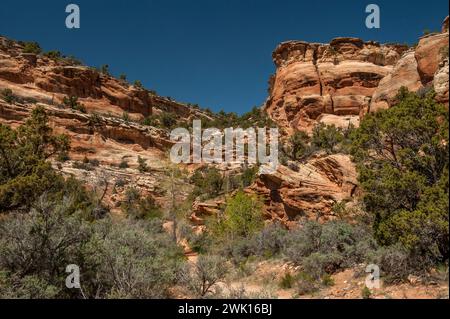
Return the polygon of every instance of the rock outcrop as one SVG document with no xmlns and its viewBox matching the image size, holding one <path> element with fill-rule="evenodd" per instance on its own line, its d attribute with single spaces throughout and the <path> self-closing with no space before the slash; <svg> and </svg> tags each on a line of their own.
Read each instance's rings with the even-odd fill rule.
<svg viewBox="0 0 450 319">
<path fill-rule="evenodd" d="M 266 112 L 284 131 L 284 137 L 300 130 L 310 133 L 313 127 L 319 123 L 345 128 L 351 125 L 358 126 L 361 119 L 365 114 L 388 108 L 396 103 L 396 98 L 400 88 L 405 87 L 414 92 L 426 93 L 430 89 L 435 89 L 437 101 L 448 105 L 449 86 L 448 39 L 448 16 L 443 23 L 442 33 L 435 33 L 422 37 L 415 48 L 395 44 L 381 45 L 375 42 L 365 42 L 356 38 L 337 38 L 326 44 L 310 43 L 299 41 L 291 41 L 280 44 L 273 53 L 273 61 L 277 67 L 276 74 L 270 79 L 269 96 L 264 107 Z M 256 183 L 248 188 L 249 192 L 259 194 L 264 198 L 270 219 L 277 220 L 287 223 L 300 217 L 324 221 L 334 217 L 332 210 L 333 205 L 343 200 L 351 202 L 357 191 L 356 171 L 354 165 L 347 155 L 335 155 L 310 159 L 295 170 L 283 166 L 274 174 L 260 176 Z"/>
<path fill-rule="evenodd" d="M 444 22 L 442 33 L 428 35 L 421 38 L 416 49 L 404 45 L 388 44 L 384 45 L 374 42 L 366 42 L 356 38 L 336 38 L 328 44 L 309 43 L 301 41 L 291 41 L 280 44 L 273 53 L 273 60 L 277 67 L 276 74 L 270 79 L 269 97 L 265 105 L 266 112 L 284 131 L 288 135 L 297 130 L 309 132 L 319 122 L 331 123 L 340 126 L 347 126 L 349 122 L 357 123 L 364 114 L 388 107 L 395 103 L 395 98 L 400 87 L 404 86 L 413 92 L 428 87 L 434 87 L 438 94 L 438 100 L 448 104 L 448 94 L 444 94 L 449 81 L 445 79 L 446 70 L 445 59 L 448 55 L 448 17 Z M 347 120 L 337 120 L 341 116 L 345 116 Z"/>
<path fill-rule="evenodd" d="M 332 209 L 335 204 L 346 200 L 352 200 L 357 191 L 356 170 L 349 157 L 341 154 L 315 158 L 304 164 L 300 164 L 295 170 L 281 165 L 275 174 L 262 175 L 252 186 L 248 188 L 247 192 L 256 194 L 262 197 L 266 205 L 269 219 L 287 224 L 301 218 L 325 221 L 335 218 Z"/>
</svg>

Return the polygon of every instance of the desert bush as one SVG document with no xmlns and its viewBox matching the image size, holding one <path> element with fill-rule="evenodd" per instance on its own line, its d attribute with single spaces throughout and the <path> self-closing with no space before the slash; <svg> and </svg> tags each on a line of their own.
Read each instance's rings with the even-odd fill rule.
<svg viewBox="0 0 450 319">
<path fill-rule="evenodd" d="M 96 274 L 96 284 L 102 286 L 100 292 L 102 296 L 109 298 L 165 298 L 169 296 L 169 288 L 176 282 L 178 273 L 183 263 L 183 254 L 181 248 L 174 244 L 170 237 L 163 229 L 161 221 L 155 220 L 150 223 L 125 221 L 116 223 L 108 219 L 97 223 L 91 245 L 96 252 L 90 255 L 98 267 Z"/>
<path fill-rule="evenodd" d="M 140 173 L 144 173 L 149 171 L 149 168 L 147 164 L 146 165 L 146 160 L 140 156 L 138 156 L 138 169 Z"/>
<path fill-rule="evenodd" d="M 175 115 L 172 113 L 167 112 L 163 112 L 161 115 L 160 119 L 161 125 L 165 128 L 170 129 L 174 127 L 176 125 L 177 121 Z"/>
<path fill-rule="evenodd" d="M 65 269 L 67 265 L 75 263 L 80 266 L 84 266 L 82 255 L 89 241 L 91 230 L 88 222 L 84 221 L 78 214 L 69 214 L 74 203 L 71 198 L 58 203 L 50 202 L 47 196 L 41 196 L 29 214 L 13 214 L 0 223 L 0 269 L 11 274 L 11 282 L 20 281 L 25 291 L 19 294 L 34 294 L 33 290 L 44 288 L 42 292 L 51 289 L 60 296 L 71 297 L 71 292 L 63 288 L 66 276 Z M 24 286 L 24 281 L 33 280 L 32 286 Z M 58 294 L 56 290 L 61 290 Z"/>
<path fill-rule="evenodd" d="M 109 65 L 102 65 L 100 69 L 100 72 L 104 75 L 108 76 L 110 75 L 109 70 Z"/>
<path fill-rule="evenodd" d="M 208 294 L 214 293 L 214 286 L 224 278 L 228 271 L 228 267 L 224 258 L 218 256 L 200 255 L 196 263 L 191 265 L 187 265 L 180 274 L 180 282 L 183 284 L 198 297 L 204 297 Z"/>
<path fill-rule="evenodd" d="M 363 199 L 365 210 L 374 216 L 374 233 L 377 240 L 381 245 L 388 246 L 400 244 L 406 248 L 417 265 L 425 269 L 436 263 L 448 260 L 449 254 L 448 200 L 449 188 L 448 177 L 449 155 L 448 130 L 449 114 L 445 107 L 435 102 L 433 91 L 422 98 L 402 88 L 397 96 L 399 103 L 391 108 L 366 116 L 363 120 L 360 127 L 352 133 L 352 154 L 358 165 L 359 181 L 364 193 Z"/>
<path fill-rule="evenodd" d="M 291 289 L 293 286 L 296 280 L 295 276 L 293 276 L 290 272 L 286 272 L 280 280 L 279 285 L 280 288 L 285 289 Z"/>
<path fill-rule="evenodd" d="M 302 160 L 306 158 L 312 154 L 313 153 L 313 149 L 309 144 L 311 139 L 310 138 L 306 133 L 302 131 L 298 131 L 291 137 L 289 141 L 290 149 L 290 157 L 295 160 Z"/>
<path fill-rule="evenodd" d="M 84 105 L 78 102 L 78 97 L 74 96 L 67 96 L 63 98 L 63 103 L 65 106 L 70 108 L 74 110 L 77 110 L 83 113 L 86 113 L 86 109 Z"/>
<path fill-rule="evenodd" d="M 309 274 L 302 272 L 298 274 L 298 278 L 296 282 L 296 287 L 297 293 L 301 296 L 314 293 L 318 291 L 320 287 L 320 284 L 313 278 L 309 275 Z"/>
<path fill-rule="evenodd" d="M 44 109 L 40 107 L 36 107 L 32 112 L 30 118 L 26 120 L 24 124 L 15 130 L 5 125 L 0 124 L 0 212 L 6 212 L 21 208 L 27 209 L 33 201 L 45 192 L 58 193 L 64 188 L 64 179 L 56 173 L 47 161 L 51 157 L 60 155 L 66 153 L 69 149 L 69 141 L 66 135 L 54 135 L 51 128 L 48 125 L 48 118 Z"/>
<path fill-rule="evenodd" d="M 322 225 L 317 222 L 308 221 L 301 228 L 289 232 L 285 244 L 284 253 L 289 260 L 297 264 L 302 266 L 306 273 L 318 280 L 326 273 L 330 274 L 340 269 L 350 267 L 362 262 L 366 261 L 369 253 L 377 249 L 377 245 L 372 237 L 371 231 L 364 225 L 352 225 L 342 221 L 333 221 Z"/>
<path fill-rule="evenodd" d="M 127 113 L 126 111 L 122 113 L 122 120 L 127 123 L 130 121 L 130 117 L 128 111 Z"/>
<path fill-rule="evenodd" d="M 248 238 L 250 237 L 262 229 L 264 225 L 262 213 L 263 213 L 263 205 L 260 199 L 254 196 L 246 194 L 242 191 L 238 191 L 235 196 L 227 200 L 223 218 L 217 222 L 213 231 L 216 236 L 226 238 L 230 240 L 238 238 Z"/>
<path fill-rule="evenodd" d="M 337 145 L 338 145 L 344 141 L 344 135 L 342 129 L 338 128 L 333 125 L 326 125 L 322 123 L 316 126 L 313 130 L 313 136 L 312 134 L 311 144 L 317 148 L 326 150 L 330 154 L 334 153 Z"/>
<path fill-rule="evenodd" d="M 13 93 L 14 92 L 10 89 L 6 88 L 1 91 L 1 95 L 4 101 L 8 103 L 9 104 L 13 104 L 17 99 Z"/>
<path fill-rule="evenodd" d="M 42 50 L 40 46 L 37 42 L 25 42 L 24 44 L 23 53 L 28 53 L 39 54 L 43 51 Z"/>
<path fill-rule="evenodd" d="M 132 187 L 128 187 L 125 191 L 125 199 L 121 206 L 122 210 L 126 213 L 126 215 L 134 219 L 145 219 L 149 220 L 159 218 L 161 218 L 163 214 L 161 209 L 152 196 L 141 196 L 140 192 L 136 188 Z"/>
<path fill-rule="evenodd" d="M 143 85 L 141 81 L 139 80 L 135 80 L 134 82 L 134 86 L 139 89 L 143 89 Z"/>
<path fill-rule="evenodd" d="M 134 222 L 129 220 L 113 221 L 109 218 L 95 221 L 87 221 L 80 212 L 73 212 L 74 198 L 55 202 L 49 201 L 47 197 L 41 197 L 28 214 L 12 214 L 0 221 L 0 297 L 20 298 L 22 297 L 51 298 L 162 298 L 168 296 L 168 288 L 175 283 L 177 274 L 183 262 L 182 249 L 174 244 L 169 236 L 163 229 L 161 221 L 156 219 L 149 222 Z M 65 288 L 66 268 L 70 264 L 77 264 L 82 271 L 81 289 L 69 289 Z"/>
<path fill-rule="evenodd" d="M 128 162 L 127 161 L 123 159 L 119 164 L 118 168 L 119 167 L 121 169 L 125 169 L 129 168 Z"/>
<path fill-rule="evenodd" d="M 53 60 L 58 60 L 62 58 L 62 56 L 61 52 L 56 50 L 51 50 L 53 51 L 49 51 L 45 53 L 44 52 L 44 56 L 49 58 Z"/>
<path fill-rule="evenodd" d="M 216 197 L 219 195 L 223 187 L 224 181 L 223 176 L 216 167 L 210 167 L 212 168 L 202 169 L 196 170 L 190 179 L 194 185 L 193 196 L 201 196 L 206 199 Z"/>
</svg>

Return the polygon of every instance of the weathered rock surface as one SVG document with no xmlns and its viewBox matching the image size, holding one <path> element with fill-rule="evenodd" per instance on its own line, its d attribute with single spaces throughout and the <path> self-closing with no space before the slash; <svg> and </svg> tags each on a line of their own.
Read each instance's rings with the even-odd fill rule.
<svg viewBox="0 0 450 319">
<path fill-rule="evenodd" d="M 296 171 L 284 166 L 280 166 L 275 174 L 261 175 L 257 181 L 246 191 L 259 195 L 264 199 L 270 219 L 280 221 L 288 225 L 299 218 L 304 218 L 325 221 L 334 218 L 332 208 L 334 204 L 352 198 L 355 194 L 357 186 L 355 167 L 347 155 L 337 154 L 313 159 L 304 164 L 300 164 Z"/>
<path fill-rule="evenodd" d="M 277 68 L 275 75 L 270 79 L 269 97 L 265 105 L 266 112 L 284 131 L 288 135 L 297 130 L 309 132 L 319 122 L 331 119 L 328 115 L 339 116 L 362 116 L 368 112 L 387 108 L 394 104 L 398 90 L 403 86 L 414 92 L 434 84 L 438 100 L 448 104 L 448 77 L 445 79 L 446 66 L 443 62 L 448 54 L 448 17 L 443 24 L 442 33 L 428 35 L 421 38 L 416 49 L 401 45 L 390 44 L 382 45 L 378 43 L 354 38 L 335 38 L 328 44 L 309 43 L 301 41 L 291 41 L 280 44 L 273 53 L 273 60 Z M 335 118 L 329 123 L 343 124 Z"/>
<path fill-rule="evenodd" d="M 295 129 L 300 130 L 310 131 L 322 114 L 349 116 L 359 116 L 362 110 L 369 107 L 371 97 L 378 86 L 380 81 L 391 72 L 395 63 L 400 59 L 401 55 L 407 48 L 399 45 L 380 45 L 374 42 L 367 42 L 354 38 L 337 38 L 327 45 L 294 41 L 282 43 L 275 51 L 273 55 L 274 62 L 277 66 L 277 71 L 271 82 L 270 95 L 265 107 L 268 114 L 289 134 Z"/>
</svg>

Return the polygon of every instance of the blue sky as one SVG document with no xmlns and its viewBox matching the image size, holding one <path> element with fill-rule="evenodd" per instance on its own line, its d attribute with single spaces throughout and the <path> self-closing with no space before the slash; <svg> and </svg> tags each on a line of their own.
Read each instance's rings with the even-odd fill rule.
<svg viewBox="0 0 450 319">
<path fill-rule="evenodd" d="M 88 0 L 44 0 L 34 1 L 2 0 L 0 15 L 0 34 L 19 40 L 31 40 L 39 42 L 45 50 L 59 49 L 63 54 L 78 56 L 86 65 L 97 66 L 108 64 L 112 74 L 126 73 L 130 81 L 141 80 L 146 87 L 177 100 L 199 104 L 217 111 L 221 109 L 242 113 L 264 102 L 267 96 L 268 79 L 275 69 L 270 56 L 278 43 L 288 40 L 304 40 L 314 42 L 329 42 L 332 38 L 340 36 L 352 36 L 383 42 L 415 43 L 425 29 L 440 30 L 442 21 L 448 14 L 449 9 L 447 0 L 410 1 L 402 0 L 344 0 L 340 1 L 262 0 L 129 0 L 124 1 Z M 77 30 L 65 28 L 65 6 L 70 3 L 79 4 L 81 11 L 81 28 Z M 365 7 L 372 2 L 381 7 L 381 29 L 367 29 L 365 25 Z"/>
</svg>

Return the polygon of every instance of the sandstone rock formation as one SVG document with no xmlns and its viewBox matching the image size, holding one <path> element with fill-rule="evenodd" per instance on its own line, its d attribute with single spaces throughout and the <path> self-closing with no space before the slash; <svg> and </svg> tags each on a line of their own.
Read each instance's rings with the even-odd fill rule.
<svg viewBox="0 0 450 319">
<path fill-rule="evenodd" d="M 358 117 L 363 109 L 368 109 L 371 98 L 381 80 L 391 72 L 394 65 L 408 48 L 397 45 L 383 45 L 373 42 L 367 42 L 354 38 L 339 38 L 333 40 L 327 45 L 294 41 L 282 43 L 275 51 L 273 55 L 277 70 L 270 89 L 270 95 L 265 107 L 266 111 L 272 119 L 285 129 L 287 134 L 291 133 L 295 130 L 311 131 L 320 116 L 326 114 Z"/>
<path fill-rule="evenodd" d="M 268 175 L 262 175 L 255 184 L 250 187 L 247 191 L 261 196 L 265 202 L 269 219 L 280 221 L 288 225 L 299 218 L 304 218 L 325 221 L 334 218 L 332 208 L 335 204 L 345 200 L 352 200 L 357 189 L 356 170 L 349 157 L 341 154 L 315 158 L 304 164 L 300 164 L 297 170 L 293 170 L 284 166 L 280 166 L 276 173 Z"/>
<path fill-rule="evenodd" d="M 421 38 L 416 48 L 393 44 L 383 45 L 354 38 L 337 38 L 326 44 L 310 43 L 299 41 L 291 41 L 280 44 L 273 53 L 273 60 L 277 67 L 276 74 L 270 79 L 269 97 L 264 107 L 266 112 L 284 131 L 285 136 L 299 130 L 310 132 L 318 122 L 345 128 L 351 125 L 358 126 L 361 119 L 366 113 L 388 108 L 396 103 L 396 97 L 401 86 L 415 92 L 420 90 L 424 93 L 433 87 L 437 100 L 448 105 L 449 78 L 448 53 L 448 16 L 443 23 L 442 33 L 429 34 Z M 283 166 L 273 175 L 262 175 L 248 191 L 263 196 L 270 218 L 288 223 L 300 217 L 313 218 L 327 220 L 334 217 L 331 209 L 334 204 L 344 200 L 351 200 L 357 191 L 355 167 L 347 155 L 334 155 L 313 159 L 300 165 L 297 172 Z"/>
<path fill-rule="evenodd" d="M 269 116 L 284 129 L 285 134 L 290 134 L 297 130 L 309 132 L 319 122 L 329 123 L 346 127 L 349 121 L 358 124 L 358 119 L 366 113 L 389 107 L 395 103 L 395 98 L 400 87 L 404 86 L 413 92 L 434 85 L 439 101 L 448 104 L 448 78 L 445 79 L 446 70 L 445 59 L 448 54 L 448 17 L 444 22 L 442 33 L 428 35 L 421 38 L 416 49 L 402 45 L 388 44 L 384 45 L 374 42 L 365 42 L 356 38 L 335 38 L 328 44 L 309 43 L 301 41 L 291 41 L 280 44 L 273 53 L 273 60 L 277 67 L 276 74 L 270 79 L 269 97 L 265 105 L 265 109 Z M 341 121 L 335 116 L 345 116 L 347 120 Z"/>
</svg>

